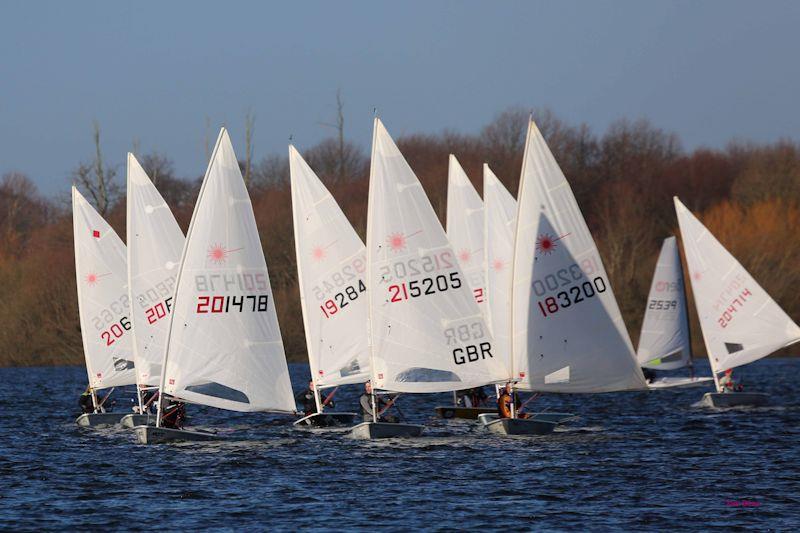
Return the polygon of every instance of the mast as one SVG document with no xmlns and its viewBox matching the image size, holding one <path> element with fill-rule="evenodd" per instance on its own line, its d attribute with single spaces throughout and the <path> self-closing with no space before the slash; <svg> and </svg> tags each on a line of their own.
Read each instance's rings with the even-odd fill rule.
<svg viewBox="0 0 800 533">
<path fill-rule="evenodd" d="M 509 301 L 510 309 L 509 331 L 510 361 L 511 359 L 509 383 L 511 383 L 511 405 L 512 417 L 516 417 L 516 412 L 513 400 L 514 398 L 514 389 L 513 385 L 515 376 L 515 370 L 514 366 L 515 358 L 515 352 L 513 328 L 514 322 L 514 305 L 515 299 L 514 295 L 516 283 L 515 283 L 517 256 L 517 249 L 516 242 L 519 230 L 520 220 L 520 202 L 524 185 L 525 166 L 528 155 L 529 142 L 528 141 L 531 131 L 531 126 L 533 122 L 532 113 L 530 113 L 523 156 L 517 195 L 517 213 L 515 219 L 515 225 L 513 244 L 511 286 Z"/>
<path fill-rule="evenodd" d="M 369 206 L 373 206 L 375 190 L 374 181 L 375 154 L 377 135 L 377 129 L 379 118 L 375 109 L 373 124 L 373 132 L 368 194 L 368 208 L 366 242 L 367 244 L 367 254 L 366 279 L 369 284 L 372 279 L 372 265 L 371 256 L 373 252 L 370 247 L 370 236 L 372 232 L 372 218 L 369 211 Z M 371 297 L 368 300 L 368 322 L 370 365 L 370 387 L 373 417 L 373 422 L 377 422 L 377 417 L 375 393 L 375 368 L 374 358 L 373 309 Z M 368 285 L 368 292 L 374 289 Z"/>
</svg>

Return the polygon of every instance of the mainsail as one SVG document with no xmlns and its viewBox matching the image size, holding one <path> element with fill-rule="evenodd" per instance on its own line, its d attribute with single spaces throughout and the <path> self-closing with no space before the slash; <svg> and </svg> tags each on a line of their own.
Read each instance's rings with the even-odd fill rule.
<svg viewBox="0 0 800 533">
<path fill-rule="evenodd" d="M 227 131 L 223 128 L 220 133 L 201 189 L 189 228 L 177 280 L 164 363 L 161 388 L 165 393 L 193 402 L 236 411 L 294 411 L 295 407 L 266 264 L 250 200 Z"/>
<path fill-rule="evenodd" d="M 539 391 L 591 393 L 645 388 L 646 384 L 635 357 L 631 342 L 598 251 L 567 181 L 535 124 L 531 119 L 528 131 L 518 200 L 519 204 L 514 259 L 513 302 L 513 375 L 520 388 Z"/>
<path fill-rule="evenodd" d="M 128 283 L 130 299 L 132 303 L 131 318 L 133 329 L 134 360 L 137 373 L 137 382 L 141 385 L 156 386 L 160 383 L 161 366 L 169 328 L 168 316 L 171 311 L 177 273 L 185 240 L 182 232 L 170 209 L 135 157 L 129 153 L 127 163 L 127 219 Z"/>
<path fill-rule="evenodd" d="M 90 386 L 99 389 L 132 384 L 136 382 L 133 357 L 129 298 L 126 281 L 127 266 L 125 245 L 111 227 L 84 198 L 76 188 L 72 187 L 73 224 L 78 301 L 81 330 L 88 377 Z"/>
<path fill-rule="evenodd" d="M 368 211 L 367 248 L 372 366 L 373 383 L 377 389 L 419 393 L 452 391 L 505 380 L 509 374 L 504 359 L 494 353 L 491 336 L 446 235 L 420 183 L 380 121 L 376 117 L 374 127 Z"/>
<path fill-rule="evenodd" d="M 474 295 L 476 302 L 480 304 L 485 303 L 484 218 L 484 207 L 483 202 L 455 156 L 451 154 L 449 158 L 446 223 L 447 237 L 455 252 L 460 266 Z M 480 309 L 485 310 L 485 305 L 479 305 Z"/>
<path fill-rule="evenodd" d="M 483 190 L 485 227 L 486 301 L 486 318 L 494 339 L 495 352 L 509 361 L 509 368 L 511 357 L 511 306 L 512 272 L 514 248 L 514 237 L 517 209 L 517 202 L 490 169 L 488 165 L 483 165 Z"/>
<path fill-rule="evenodd" d="M 669 237 L 664 240 L 657 262 L 649 294 L 638 346 L 637 358 L 641 366 L 661 370 L 672 370 L 687 366 L 691 357 L 691 345 L 682 269 L 676 237 Z"/>
<path fill-rule="evenodd" d="M 313 379 L 319 388 L 366 382 L 369 378 L 369 348 L 367 335 L 368 303 L 366 292 L 366 248 L 334 199 L 294 147 L 290 145 L 289 152 L 295 244 L 300 292 L 309 361 Z"/>
<path fill-rule="evenodd" d="M 676 197 L 674 201 L 695 302 L 706 347 L 713 372 L 717 373 L 758 360 L 777 350 L 800 340 L 800 328 L 778 305 L 741 265 Z"/>
</svg>

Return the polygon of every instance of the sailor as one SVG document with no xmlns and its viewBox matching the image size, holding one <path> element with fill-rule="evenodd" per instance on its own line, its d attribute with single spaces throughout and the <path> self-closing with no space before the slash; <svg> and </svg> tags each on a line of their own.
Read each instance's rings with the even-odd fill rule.
<svg viewBox="0 0 800 533">
<path fill-rule="evenodd" d="M 645 379 L 646 383 L 651 383 L 655 380 L 656 376 L 656 372 L 654 370 L 647 368 L 642 368 L 642 372 Z"/>
<path fill-rule="evenodd" d="M 361 395 L 359 400 L 362 413 L 363 421 L 367 422 L 371 422 L 376 419 L 373 415 L 372 390 L 371 381 L 365 382 L 365 392 Z M 377 422 L 398 423 L 398 417 L 391 415 L 382 415 L 386 410 L 394 404 L 397 396 L 388 402 L 381 396 L 375 394 L 375 403 L 377 410 Z"/>
<path fill-rule="evenodd" d="M 740 383 L 737 384 L 734 379 L 732 373 L 732 368 L 725 371 L 723 376 L 719 379 L 719 383 L 721 388 L 723 392 L 743 392 L 743 385 Z"/>
<path fill-rule="evenodd" d="M 173 400 L 172 400 L 163 408 L 163 412 L 161 420 L 161 425 L 166 428 L 175 429 L 182 429 L 186 419 L 186 414 L 185 403 Z"/>
<path fill-rule="evenodd" d="M 469 389 L 467 397 L 471 403 L 471 407 L 479 407 L 487 402 L 488 396 L 485 391 L 483 387 L 473 387 L 475 388 Z"/>
<path fill-rule="evenodd" d="M 306 416 L 316 413 L 317 409 L 314 391 L 315 384 L 314 384 L 313 380 L 309 380 L 307 388 L 296 395 L 295 400 L 303 406 L 303 414 Z M 322 406 L 329 406 L 334 407 L 334 403 L 331 397 L 332 393 L 321 399 Z"/>
<path fill-rule="evenodd" d="M 512 401 L 511 384 L 507 383 L 498 397 L 497 401 L 498 413 L 501 418 L 512 418 L 512 414 L 511 405 Z M 519 396 L 515 391 L 513 394 L 513 402 L 517 411 L 517 418 L 527 418 L 527 414 L 523 414 L 519 412 L 520 406 L 521 406 Z"/>
<path fill-rule="evenodd" d="M 146 414 L 148 410 L 155 413 L 157 405 L 156 400 L 158 396 L 158 389 L 154 388 L 147 388 L 142 391 L 143 413 L 141 414 Z"/>
<path fill-rule="evenodd" d="M 83 413 L 90 414 L 94 412 L 94 403 L 92 397 L 91 387 L 87 387 L 87 388 L 81 395 L 79 399 L 79 404 Z"/>
</svg>

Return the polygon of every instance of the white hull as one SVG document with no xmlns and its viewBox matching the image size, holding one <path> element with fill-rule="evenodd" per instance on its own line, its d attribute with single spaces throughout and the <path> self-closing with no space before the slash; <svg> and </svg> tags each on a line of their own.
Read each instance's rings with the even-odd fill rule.
<svg viewBox="0 0 800 533">
<path fill-rule="evenodd" d="M 706 393 L 700 401 L 703 406 L 717 408 L 744 407 L 749 406 L 754 407 L 767 405 L 769 397 L 766 393 L 737 392 L 731 392 L 727 393 Z"/>
<path fill-rule="evenodd" d="M 122 418 L 129 413 L 85 413 L 79 416 L 76 420 L 76 425 L 83 427 L 100 427 L 113 426 L 119 424 Z"/>
<path fill-rule="evenodd" d="M 351 437 L 359 439 L 407 438 L 419 437 L 422 433 L 424 426 L 420 425 L 409 424 L 374 422 L 364 422 L 355 426 L 351 432 Z"/>
<path fill-rule="evenodd" d="M 648 388 L 652 390 L 657 390 L 683 388 L 688 388 L 706 386 L 713 383 L 713 377 L 710 376 L 706 377 L 666 377 L 654 380 L 648 384 Z"/>
<path fill-rule="evenodd" d="M 134 428 L 139 444 L 155 444 L 177 442 L 205 441 L 222 440 L 225 438 L 214 433 L 199 431 L 172 429 L 162 427 L 148 426 L 138 426 Z"/>
<path fill-rule="evenodd" d="M 529 419 L 510 418 L 502 419 L 498 419 L 489 422 L 485 427 L 495 434 L 504 435 L 545 435 L 553 432 L 558 422 Z"/>
<path fill-rule="evenodd" d="M 296 420 L 293 425 L 297 427 L 339 427 L 353 424 L 357 413 L 329 412 L 315 413 Z"/>
<path fill-rule="evenodd" d="M 120 420 L 120 424 L 124 427 L 129 428 L 133 428 L 137 426 L 151 425 L 155 425 L 156 421 L 156 415 L 138 414 L 127 414 Z"/>
</svg>

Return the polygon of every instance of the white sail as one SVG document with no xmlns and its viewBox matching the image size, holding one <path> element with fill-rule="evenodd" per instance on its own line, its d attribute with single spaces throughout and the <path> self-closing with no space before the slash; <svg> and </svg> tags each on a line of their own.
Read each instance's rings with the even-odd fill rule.
<svg viewBox="0 0 800 533">
<path fill-rule="evenodd" d="M 294 411 L 295 406 L 266 264 L 250 200 L 227 131 L 222 128 L 200 191 L 187 235 L 178 276 L 172 311 L 161 388 L 168 394 L 193 402 L 236 411 Z"/>
<path fill-rule="evenodd" d="M 132 384 L 136 382 L 133 357 L 129 299 L 126 281 L 126 247 L 116 233 L 78 191 L 72 186 L 73 223 L 78 302 L 81 330 L 88 377 L 90 386 L 99 389 Z"/>
<path fill-rule="evenodd" d="M 513 292 L 513 371 L 520 388 L 539 391 L 591 393 L 645 388 L 646 384 L 635 357 L 631 342 L 598 251 L 567 181 L 532 119 L 528 131 L 518 200 L 519 206 L 515 246 Z"/>
<path fill-rule="evenodd" d="M 643 367 L 661 370 L 672 370 L 687 366 L 691 357 L 691 346 L 682 269 L 676 237 L 669 237 L 664 240 L 657 262 L 648 298 L 648 302 L 643 321 L 636 358 Z"/>
<path fill-rule="evenodd" d="M 477 302 L 482 305 L 485 301 L 484 222 L 484 207 L 483 202 L 455 156 L 451 154 L 449 158 L 446 223 L 447 237 L 455 252 L 460 266 Z M 485 305 L 478 306 L 485 312 Z"/>
<path fill-rule="evenodd" d="M 420 183 L 379 120 L 375 118 L 368 212 L 367 247 L 373 381 L 377 389 L 420 393 L 449 391 L 482 385 L 507 379 L 508 371 L 503 358 L 494 354 L 491 336 L 443 229 Z"/>
<path fill-rule="evenodd" d="M 483 187 L 485 230 L 486 297 L 487 321 L 493 336 L 495 352 L 508 360 L 510 369 L 511 355 L 511 293 L 513 277 L 514 232 L 516 223 L 517 205 L 516 201 L 487 165 L 483 165 Z"/>
<path fill-rule="evenodd" d="M 800 340 L 800 328 L 778 305 L 741 265 L 676 197 L 674 201 L 695 302 L 706 347 L 713 372 L 717 373 L 758 360 L 777 350 Z"/>
<path fill-rule="evenodd" d="M 133 324 L 133 345 L 137 382 L 141 385 L 156 386 L 160 383 L 161 367 L 169 326 L 168 316 L 171 311 L 177 273 L 185 240 L 182 232 L 170 209 L 133 154 L 129 153 L 127 163 L 127 222 L 128 284 L 131 306 L 131 320 Z"/>
<path fill-rule="evenodd" d="M 290 145 L 289 152 L 294 230 L 299 284 L 309 360 L 313 379 L 319 388 L 355 383 L 363 383 L 369 379 L 369 347 L 367 334 L 368 302 L 366 291 L 366 248 L 335 200 L 294 147 Z"/>
</svg>

